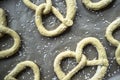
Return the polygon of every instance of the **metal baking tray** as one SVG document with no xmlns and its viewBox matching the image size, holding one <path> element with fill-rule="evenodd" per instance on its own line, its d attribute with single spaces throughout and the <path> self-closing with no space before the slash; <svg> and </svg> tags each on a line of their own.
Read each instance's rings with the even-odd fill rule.
<svg viewBox="0 0 120 80">
<path fill-rule="evenodd" d="M 55 58 L 60 52 L 68 50 L 72 50 L 75 51 L 78 42 L 84 38 L 89 37 L 95 37 L 99 39 L 105 47 L 109 61 L 110 64 L 106 75 L 105 76 L 103 80 L 119 80 L 120 78 L 120 66 L 116 63 L 115 58 L 115 53 L 116 47 L 113 46 L 109 44 L 109 43 L 105 38 L 105 31 L 109 24 L 118 17 L 120 16 L 120 0 L 113 0 L 113 1 L 109 6 L 102 10 L 98 11 L 91 11 L 85 8 L 85 7 L 81 2 L 81 0 L 76 0 L 77 4 L 77 11 L 76 15 L 74 19 L 74 25 L 69 28 L 62 34 L 56 37 L 50 38 L 42 36 L 38 31 L 34 21 L 35 21 L 34 16 L 35 12 L 27 7 L 26 7 L 22 1 L 23 0 L 0 0 L 0 8 L 3 8 L 6 12 L 8 24 L 8 28 L 9 27 L 14 30 L 20 35 L 21 39 L 21 46 L 18 52 L 14 55 L 6 59 L 1 59 L 0 62 L 0 80 L 4 80 L 3 79 L 19 62 L 27 60 L 31 60 L 35 62 L 39 65 L 41 74 L 41 80 L 58 80 L 56 75 L 54 72 L 53 67 L 53 63 Z M 91 77 L 92 77 L 96 70 L 97 65 L 93 67 L 86 67 L 78 72 L 75 76 L 73 76 L 72 80 L 87 80 Z M 51 12 L 50 14 L 43 16 L 43 23 L 46 27 L 46 28 L 50 30 L 56 28 L 60 23 L 60 22 Z M 5 37 L 0 38 L 0 49 L 3 50 L 11 47 L 13 43 L 13 39 L 8 35 L 3 36 Z M 63 69 L 66 73 L 72 69 L 76 65 L 77 65 L 76 61 L 73 59 L 65 59 L 62 63 Z M 84 52 L 88 59 L 92 59 L 97 57 L 97 53 L 95 48 L 93 46 L 89 45 L 89 46 L 85 47 Z M 53 6 L 57 7 L 61 13 L 65 16 L 66 8 L 65 0 L 52 0 Z M 33 75 L 32 70 L 28 69 L 24 71 L 17 77 L 20 80 L 33 80 Z M 114 33 L 115 38 L 119 40 L 120 40 L 120 35 L 119 37 L 120 32 L 118 28 Z M 45 0 L 31 0 L 36 4 L 38 5 L 45 2 Z"/>
</svg>

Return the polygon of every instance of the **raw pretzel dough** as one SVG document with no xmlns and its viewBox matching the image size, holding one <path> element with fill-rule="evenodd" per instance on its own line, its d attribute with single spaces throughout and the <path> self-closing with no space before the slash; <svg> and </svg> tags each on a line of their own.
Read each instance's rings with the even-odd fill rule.
<svg viewBox="0 0 120 80">
<path fill-rule="evenodd" d="M 98 65 L 97 71 L 96 72 L 92 78 L 89 80 L 102 80 L 102 79 L 106 73 L 108 65 L 109 65 L 108 62 L 105 50 L 101 43 L 100 42 L 100 41 L 95 38 L 91 37 L 87 38 L 86 38 L 79 42 L 77 46 L 76 52 L 70 51 L 66 51 L 59 54 L 58 55 L 55 59 L 54 62 L 54 70 L 56 74 L 60 80 L 70 80 L 72 76 L 76 74 L 79 70 L 86 66 L 93 66 Z M 78 64 L 75 68 L 74 68 L 67 74 L 65 74 L 62 70 L 60 66 L 62 60 L 66 58 L 71 58 L 69 57 L 75 58 L 77 60 Z M 98 52 L 98 60 L 87 60 L 86 56 L 83 54 L 82 55 L 83 51 L 83 49 L 86 45 L 90 44 L 91 44 L 95 46 Z"/>
<path fill-rule="evenodd" d="M 82 0 L 82 3 L 89 9 L 95 10 L 99 10 L 109 5 L 112 1 L 113 0 L 101 0 L 98 2 L 93 2 L 90 0 Z"/>
<path fill-rule="evenodd" d="M 16 53 L 18 50 L 20 46 L 20 42 L 21 43 L 19 35 L 13 30 L 7 27 L 6 28 L 7 23 L 4 10 L 0 8 L 0 37 L 4 35 L 2 34 L 7 34 L 11 36 L 14 40 L 14 44 L 11 48 L 4 50 L 0 51 L 0 59 L 9 57 L 10 56 Z"/>
<path fill-rule="evenodd" d="M 40 80 L 40 72 L 39 68 L 34 62 L 30 61 L 25 61 L 21 62 L 18 64 L 16 66 L 7 76 L 5 76 L 4 80 L 17 80 L 15 77 L 22 71 L 26 68 L 29 67 L 33 70 L 34 76 L 34 80 Z"/>
<path fill-rule="evenodd" d="M 40 33 L 44 36 L 51 37 L 56 36 L 60 34 L 65 31 L 68 27 L 73 25 L 73 19 L 75 15 L 76 11 L 76 0 L 65 0 L 66 2 L 67 8 L 66 17 L 64 18 L 62 14 L 54 7 L 52 5 L 51 0 L 46 0 L 46 3 L 44 3 L 38 6 L 34 4 L 29 0 L 24 0 L 22 1 L 26 4 L 25 5 L 32 9 L 36 11 L 35 16 L 35 20 L 36 26 L 37 26 Z M 46 29 L 43 25 L 42 20 L 42 16 L 43 14 L 47 14 L 51 11 L 62 23 L 56 28 L 57 29 L 51 30 L 50 31 Z"/>
<path fill-rule="evenodd" d="M 117 47 L 117 49 L 115 53 L 116 60 L 119 65 L 120 65 L 120 42 L 116 39 L 114 38 L 112 34 L 114 31 L 115 30 L 119 27 L 120 27 L 120 18 L 117 19 L 110 24 L 107 28 L 106 31 L 106 35 L 105 36 L 108 41 L 112 44 Z"/>
</svg>

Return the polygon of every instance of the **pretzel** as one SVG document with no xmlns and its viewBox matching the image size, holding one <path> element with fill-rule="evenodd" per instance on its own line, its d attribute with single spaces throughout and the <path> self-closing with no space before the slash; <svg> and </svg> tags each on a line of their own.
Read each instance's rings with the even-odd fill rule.
<svg viewBox="0 0 120 80">
<path fill-rule="evenodd" d="M 97 10 L 103 9 L 105 7 L 109 5 L 112 1 L 113 0 L 101 0 L 98 2 L 93 2 L 90 0 L 82 0 L 82 2 L 88 9 Z"/>
<path fill-rule="evenodd" d="M 34 62 L 30 61 L 25 61 L 21 62 L 18 64 L 16 66 L 7 76 L 5 76 L 4 80 L 17 80 L 15 77 L 22 71 L 26 68 L 29 67 L 33 70 L 34 76 L 34 80 L 40 80 L 40 74 L 39 70 L 40 72 L 39 68 Z"/>
<path fill-rule="evenodd" d="M 54 62 L 54 71 L 60 80 L 70 80 L 72 77 L 74 75 L 80 70 L 84 68 L 86 66 L 94 66 L 98 65 L 97 71 L 96 72 L 92 78 L 89 80 L 102 80 L 102 79 L 106 73 L 108 65 L 109 65 L 107 58 L 106 53 L 104 48 L 100 42 L 100 41 L 95 38 L 91 37 L 87 37 L 89 38 L 86 38 L 79 42 L 77 46 L 76 52 L 70 51 L 66 51 L 59 54 L 58 55 L 55 59 Z M 74 68 L 67 74 L 65 74 L 62 70 L 60 66 L 61 65 L 61 61 L 66 58 L 71 58 L 69 57 L 75 58 L 78 64 L 75 68 Z M 88 60 L 84 54 L 83 53 L 82 55 L 83 49 L 86 45 L 90 44 L 91 44 L 95 46 L 98 52 L 98 60 Z"/>
<path fill-rule="evenodd" d="M 64 18 L 62 14 L 53 6 L 52 7 L 52 3 L 51 0 L 46 0 L 46 3 L 42 3 L 42 4 L 38 6 L 34 4 L 29 0 L 23 0 L 24 4 L 30 8 L 34 10 L 35 10 L 35 22 L 37 27 L 39 31 L 43 36 L 52 37 L 56 36 L 60 34 L 65 31 L 68 27 L 73 25 L 73 19 L 75 15 L 76 11 L 76 0 L 65 0 L 66 2 L 67 8 L 66 17 Z M 52 30 L 47 30 L 44 26 L 42 22 L 42 15 L 49 14 L 47 13 L 51 12 L 62 22 L 56 29 Z"/>
<path fill-rule="evenodd" d="M 107 27 L 105 36 L 108 41 L 112 44 L 117 47 L 116 52 L 115 50 L 115 55 L 117 63 L 120 65 L 120 42 L 116 39 L 115 39 L 112 34 L 119 26 L 120 28 L 120 18 L 118 18 L 114 21 Z"/>
<path fill-rule="evenodd" d="M 20 46 L 20 42 L 21 44 L 20 39 L 20 38 L 18 34 L 13 30 L 9 28 L 5 25 L 7 25 L 6 17 L 5 19 L 5 14 L 3 13 L 5 13 L 3 9 L 0 9 L 0 37 L 4 36 L 3 35 L 3 34 L 7 34 L 11 36 L 14 40 L 14 44 L 11 48 L 4 50 L 0 51 L 0 59 L 9 57 L 10 56 L 16 53 L 18 50 Z"/>
</svg>

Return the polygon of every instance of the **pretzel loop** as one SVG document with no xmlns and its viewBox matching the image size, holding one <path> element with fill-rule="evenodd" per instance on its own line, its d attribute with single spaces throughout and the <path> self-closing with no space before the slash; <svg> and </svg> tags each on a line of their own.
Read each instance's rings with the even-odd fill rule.
<svg viewBox="0 0 120 80">
<path fill-rule="evenodd" d="M 11 48 L 4 50 L 0 51 L 0 58 L 6 58 L 16 53 L 18 50 L 20 46 L 20 37 L 19 36 L 15 31 L 5 27 L 6 26 L 0 25 L 0 32 L 6 34 L 10 35 L 14 40 L 14 44 Z"/>
<path fill-rule="evenodd" d="M 78 65 L 67 74 L 65 74 L 62 70 L 60 66 L 62 60 L 66 58 L 75 58 L 76 57 L 75 54 L 76 56 L 75 52 L 71 51 L 66 51 L 61 53 L 55 58 L 54 63 L 54 70 L 56 74 L 60 80 L 70 80 L 73 75 L 77 73 L 75 72 L 77 72 L 81 69 L 86 65 L 87 61 L 86 57 L 83 55 L 82 54 L 82 58 L 80 62 L 78 62 Z"/>
<path fill-rule="evenodd" d="M 105 36 L 108 41 L 112 44 L 117 47 L 117 49 L 115 53 L 116 60 L 119 65 L 120 65 L 120 42 L 116 39 L 112 36 L 114 35 L 112 35 L 115 30 L 119 27 L 120 27 L 120 18 L 118 18 L 115 20 L 107 27 Z"/>
<path fill-rule="evenodd" d="M 95 38 L 91 37 L 87 38 L 86 38 L 80 41 L 77 45 L 76 52 L 76 58 L 78 63 L 81 59 L 81 56 L 83 52 L 84 47 L 89 44 L 93 44 L 91 45 L 95 46 L 96 50 L 97 48 L 98 56 L 98 60 L 97 61 L 95 60 L 88 60 L 86 67 L 87 66 L 92 66 L 98 64 L 98 67 L 96 73 L 95 74 L 90 80 L 98 80 L 103 78 L 106 72 L 108 66 L 108 62 L 106 54 L 106 52 L 103 46 L 100 42 L 100 41 Z M 97 72 L 98 71 L 99 69 L 99 72 Z"/>
<path fill-rule="evenodd" d="M 114 38 L 112 34 L 113 34 L 114 30 L 116 30 L 119 26 L 120 28 L 120 18 L 118 18 L 114 21 L 107 27 L 105 36 L 107 40 L 115 46 L 118 47 L 120 43 L 119 41 Z"/>
<path fill-rule="evenodd" d="M 101 0 L 98 2 L 93 2 L 90 0 L 82 0 L 82 3 L 89 9 L 95 10 L 99 10 L 109 5 L 112 1 L 113 0 Z"/>
<path fill-rule="evenodd" d="M 7 34 L 10 35 L 14 39 L 14 43 L 12 47 L 8 49 L 0 51 L 0 59 L 9 57 L 10 56 L 14 54 L 17 52 L 20 46 L 20 43 L 21 43 L 19 35 L 14 30 L 10 29 L 10 28 L 6 27 L 7 23 L 6 23 L 5 13 L 3 9 L 0 9 L 0 15 L 1 17 L 0 17 L 0 33 L 3 35 L 3 34 Z M 2 16 L 1 15 L 2 15 Z"/>
<path fill-rule="evenodd" d="M 9 74 L 5 76 L 4 80 L 17 80 L 15 77 L 22 71 L 27 67 L 29 67 L 33 70 L 34 76 L 34 80 L 40 80 L 40 74 L 38 66 L 33 62 L 31 61 L 23 61 L 25 62 L 21 62 L 18 64 L 16 66 Z"/>
<path fill-rule="evenodd" d="M 86 45 L 91 44 L 97 49 L 98 53 L 98 59 L 107 59 L 106 53 L 104 48 L 102 44 L 101 45 L 100 41 L 95 38 L 92 37 L 86 38 L 80 41 L 77 45 L 76 51 L 77 55 L 76 58 L 78 63 L 80 61 L 82 53 L 83 53 L 83 50 Z M 80 57 L 79 58 L 79 56 L 80 56 Z"/>
<path fill-rule="evenodd" d="M 67 9 L 65 19 L 63 16 L 56 8 L 52 6 L 52 4 L 51 0 L 46 0 L 46 3 L 42 3 L 42 4 L 38 6 L 34 4 L 29 0 L 23 0 L 23 1 L 25 4 L 26 5 L 32 9 L 35 10 L 35 20 L 36 26 L 37 26 L 40 33 L 44 36 L 51 37 L 56 36 L 60 34 L 65 31 L 68 27 L 73 25 L 73 19 L 75 15 L 76 11 L 76 0 L 64 0 L 66 1 Z M 57 29 L 51 30 L 50 31 L 46 29 L 43 25 L 42 20 L 42 16 L 43 14 L 47 14 L 51 11 L 62 23 L 56 28 Z"/>
</svg>

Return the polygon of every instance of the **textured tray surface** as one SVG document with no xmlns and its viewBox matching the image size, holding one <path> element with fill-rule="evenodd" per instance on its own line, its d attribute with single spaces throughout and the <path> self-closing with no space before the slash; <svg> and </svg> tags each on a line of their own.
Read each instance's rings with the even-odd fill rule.
<svg viewBox="0 0 120 80">
<path fill-rule="evenodd" d="M 116 47 L 110 46 L 110 45 L 106 40 L 104 36 L 106 28 L 110 23 L 118 17 L 120 16 L 120 0 L 116 0 L 108 7 L 103 10 L 99 11 L 90 11 L 88 10 L 82 5 L 81 0 L 77 0 L 77 13 L 74 20 L 74 25 L 58 37 L 50 38 L 44 37 L 40 35 L 35 25 L 34 20 L 34 16 L 35 12 L 24 5 L 22 1 L 20 0 L 0 0 L 0 7 L 6 10 L 7 18 L 9 27 L 17 32 L 18 32 L 21 37 L 22 43 L 22 45 L 19 51 L 13 56 L 7 59 L 4 59 L 0 60 L 0 80 L 3 80 L 4 76 L 8 74 L 10 70 L 12 70 L 15 66 L 15 65 L 21 61 L 27 60 L 31 60 L 37 63 L 39 66 L 41 70 L 41 76 L 42 80 L 57 80 L 57 78 L 53 70 L 53 62 L 56 56 L 62 51 L 69 50 L 74 50 L 74 52 L 76 48 L 76 44 L 81 40 L 86 37 L 95 37 L 99 39 L 103 44 L 107 51 L 107 55 L 109 59 L 110 65 L 107 73 L 104 80 L 119 80 L 120 76 L 120 67 L 116 62 L 114 57 L 114 53 L 116 49 Z M 95 73 L 96 67 L 85 67 L 85 68 L 77 73 L 73 78 L 73 80 L 86 80 L 92 76 Z M 43 22 L 47 29 L 53 29 L 60 23 L 57 19 L 53 14 L 49 14 L 43 17 Z M 1 37 L 0 42 L 1 50 L 4 49 L 11 47 L 13 39 L 8 36 L 6 36 L 2 38 Z M 97 57 L 97 53 L 94 47 L 90 46 L 87 46 L 84 51 L 87 56 L 90 60 Z M 63 69 L 66 73 L 67 72 L 73 68 L 76 64 L 75 60 L 66 59 L 62 64 L 63 65 Z M 53 5 L 58 8 L 61 12 L 61 13 L 65 14 L 65 8 L 66 8 L 64 0 L 51 0 L 53 1 Z M 18 76 L 18 80 L 33 80 L 33 74 L 29 69 L 25 71 L 27 72 L 26 73 L 24 72 Z M 115 38 L 119 40 L 120 40 L 120 35 L 119 37 L 120 32 L 118 29 L 114 34 Z M 34 2 L 37 4 L 43 3 L 45 1 L 43 0 L 35 0 Z"/>
</svg>

